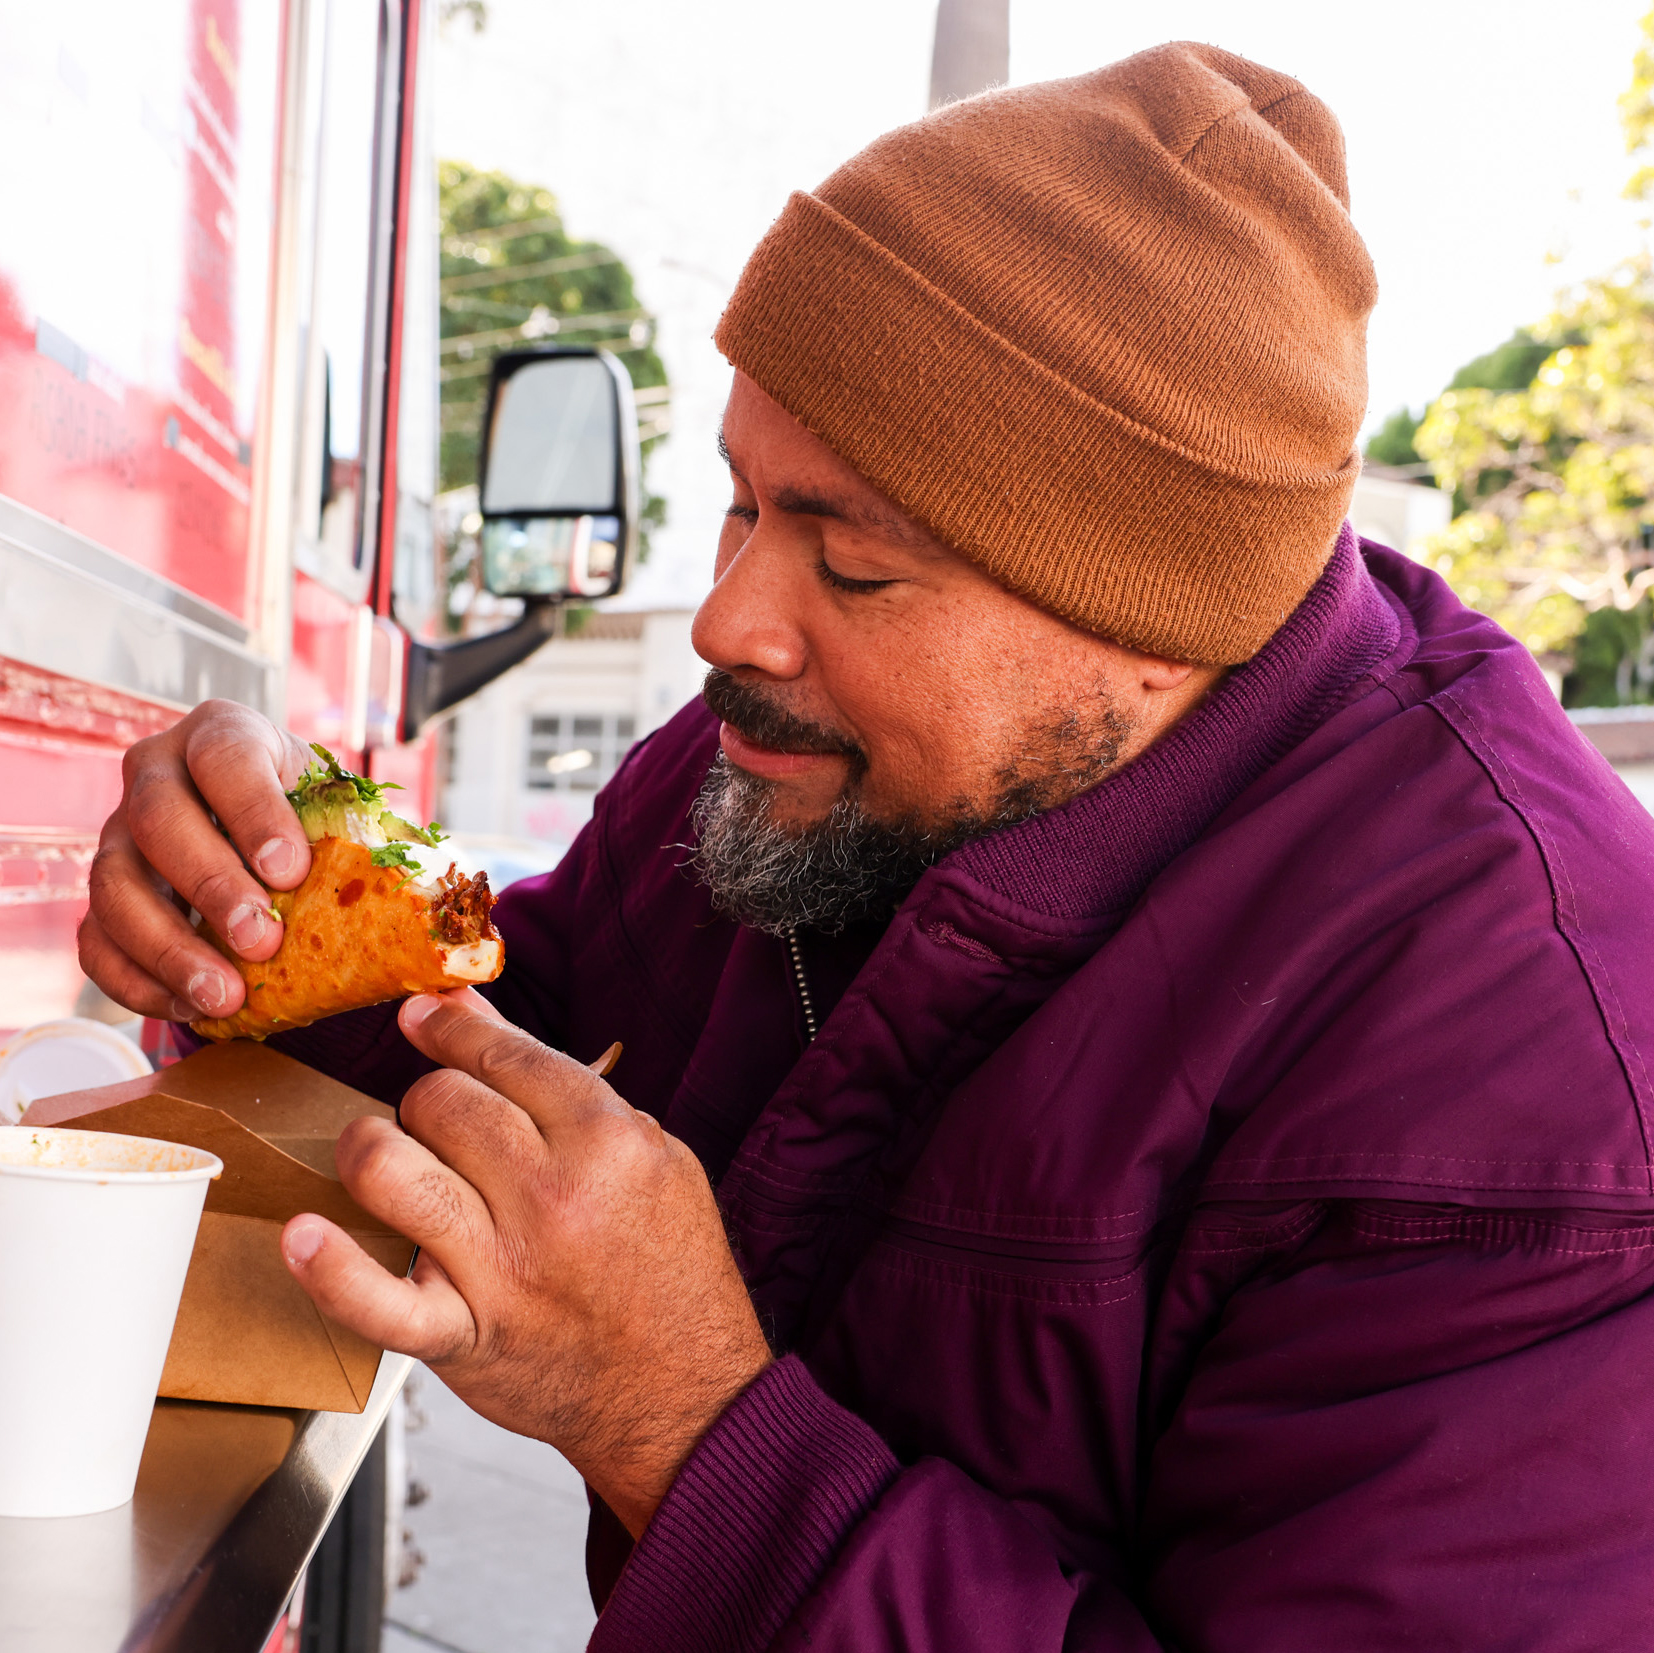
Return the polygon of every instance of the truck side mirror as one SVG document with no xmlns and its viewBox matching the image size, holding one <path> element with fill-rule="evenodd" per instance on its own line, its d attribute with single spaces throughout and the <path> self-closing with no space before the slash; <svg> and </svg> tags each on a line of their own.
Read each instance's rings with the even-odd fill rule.
<svg viewBox="0 0 1654 1653">
<path fill-rule="evenodd" d="M 524 599 L 524 613 L 512 626 L 484 636 L 442 643 L 408 639 L 402 717 L 403 739 L 412 739 L 435 717 L 476 692 L 539 648 L 553 633 L 559 604 L 565 599 L 609 596 L 619 592 L 630 567 L 638 531 L 640 462 L 635 409 L 629 377 L 617 358 L 601 349 L 566 347 L 506 352 L 493 360 L 483 431 L 479 484 L 484 582 L 492 594 Z"/>
<path fill-rule="evenodd" d="M 632 560 L 639 519 L 639 447 L 630 379 L 618 358 L 601 349 L 567 347 L 508 352 L 494 358 L 483 429 L 479 484 L 483 579 L 492 594 L 533 599 L 593 598 L 620 591 Z"/>
</svg>

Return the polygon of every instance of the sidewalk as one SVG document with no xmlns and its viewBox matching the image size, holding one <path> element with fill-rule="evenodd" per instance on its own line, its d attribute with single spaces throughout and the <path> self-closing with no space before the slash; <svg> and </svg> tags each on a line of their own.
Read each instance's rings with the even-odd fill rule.
<svg viewBox="0 0 1654 1653">
<path fill-rule="evenodd" d="M 553 1448 L 503 1431 L 470 1411 L 422 1367 L 413 1374 L 407 1449 L 410 1480 L 428 1489 L 428 1497 L 407 1511 L 405 1523 L 425 1560 L 414 1582 L 391 1593 L 382 1653 L 580 1653 L 595 1622 L 582 1566 L 587 1504 L 580 1478 Z"/>
</svg>

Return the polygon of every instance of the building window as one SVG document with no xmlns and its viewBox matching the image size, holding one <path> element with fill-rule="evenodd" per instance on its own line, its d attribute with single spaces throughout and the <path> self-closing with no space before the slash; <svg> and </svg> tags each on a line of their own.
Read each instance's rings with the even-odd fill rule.
<svg viewBox="0 0 1654 1653">
<path fill-rule="evenodd" d="M 630 713 L 561 713 L 532 716 L 529 721 L 525 783 L 528 789 L 593 792 L 607 782 L 635 740 L 635 719 Z"/>
</svg>

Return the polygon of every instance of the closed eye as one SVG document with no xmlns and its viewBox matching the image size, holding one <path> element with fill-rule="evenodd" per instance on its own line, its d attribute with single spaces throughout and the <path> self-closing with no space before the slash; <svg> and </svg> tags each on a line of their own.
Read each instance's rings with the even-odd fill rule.
<svg viewBox="0 0 1654 1653">
<path fill-rule="evenodd" d="M 898 582 L 888 579 L 862 580 L 843 575 L 831 568 L 823 559 L 817 562 L 817 572 L 823 583 L 832 589 L 850 594 L 868 594 L 885 588 Z"/>
</svg>

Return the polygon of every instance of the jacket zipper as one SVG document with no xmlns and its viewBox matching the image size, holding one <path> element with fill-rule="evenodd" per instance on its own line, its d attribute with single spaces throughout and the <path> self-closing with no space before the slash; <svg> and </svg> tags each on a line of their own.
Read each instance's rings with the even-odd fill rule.
<svg viewBox="0 0 1654 1653">
<path fill-rule="evenodd" d="M 803 960 L 801 945 L 795 929 L 789 928 L 786 933 L 787 946 L 793 977 L 797 990 L 807 1034 L 807 1044 L 813 1042 L 818 1032 L 818 1022 Z"/>
</svg>

